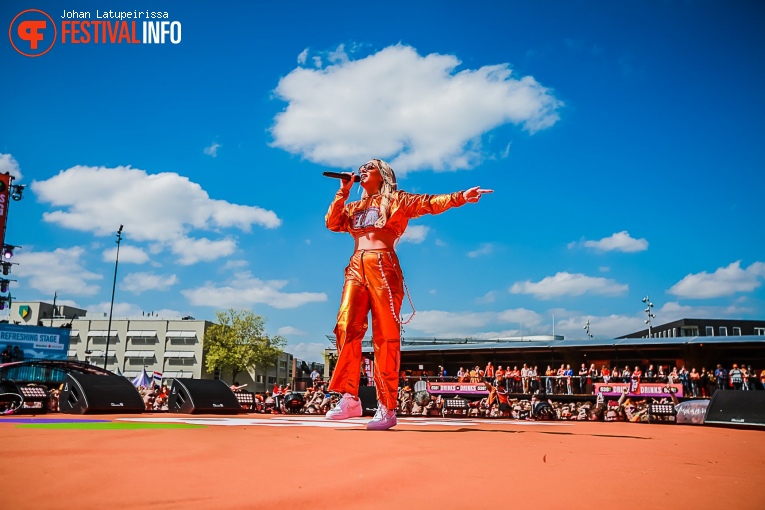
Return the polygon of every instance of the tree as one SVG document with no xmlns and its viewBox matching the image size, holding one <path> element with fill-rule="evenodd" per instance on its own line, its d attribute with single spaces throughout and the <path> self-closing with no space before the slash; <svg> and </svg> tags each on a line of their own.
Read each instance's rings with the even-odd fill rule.
<svg viewBox="0 0 765 510">
<path fill-rule="evenodd" d="M 232 382 L 236 381 L 236 376 L 251 369 L 256 370 L 258 366 L 267 367 L 275 364 L 286 345 L 286 339 L 278 335 L 270 337 L 265 333 L 265 324 L 267 319 L 251 311 L 230 309 L 224 312 L 220 311 L 216 312 L 218 323 L 211 326 L 206 332 L 204 345 L 205 367 L 208 372 L 213 372 L 217 369 L 232 372 Z"/>
</svg>

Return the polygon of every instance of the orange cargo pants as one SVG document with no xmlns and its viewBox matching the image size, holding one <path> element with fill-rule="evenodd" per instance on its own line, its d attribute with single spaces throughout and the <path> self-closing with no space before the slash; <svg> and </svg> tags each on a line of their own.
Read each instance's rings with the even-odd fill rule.
<svg viewBox="0 0 765 510">
<path fill-rule="evenodd" d="M 362 350 L 362 341 L 368 328 L 368 313 L 372 312 L 372 333 L 374 352 L 374 380 L 378 400 L 390 410 L 397 408 L 398 380 L 400 360 L 400 335 L 399 314 L 404 295 L 403 276 L 394 250 L 359 250 L 354 253 L 345 271 L 345 281 L 335 330 L 338 359 L 328 390 L 358 396 Z"/>
</svg>

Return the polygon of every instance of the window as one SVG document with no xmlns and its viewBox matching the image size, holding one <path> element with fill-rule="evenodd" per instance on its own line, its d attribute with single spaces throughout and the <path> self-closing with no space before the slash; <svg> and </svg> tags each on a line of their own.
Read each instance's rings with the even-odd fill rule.
<svg viewBox="0 0 765 510">
<path fill-rule="evenodd" d="M 741 328 L 739 327 L 733 327 L 733 336 L 741 336 Z"/>
<path fill-rule="evenodd" d="M 264 377 L 263 375 L 259 375 L 258 374 L 256 383 L 263 383 L 264 381 Z"/>
<path fill-rule="evenodd" d="M 270 376 L 268 378 L 268 384 L 271 385 L 276 383 L 276 377 Z"/>
<path fill-rule="evenodd" d="M 672 331 L 672 338 L 677 337 L 677 328 L 673 328 Z"/>
<path fill-rule="evenodd" d="M 705 331 L 705 336 L 714 336 L 714 328 L 711 326 L 706 326 Z"/>
<path fill-rule="evenodd" d="M 758 336 L 765 336 L 765 328 L 757 327 L 755 327 L 754 330 L 755 335 Z"/>
<path fill-rule="evenodd" d="M 287 362 L 285 361 L 279 361 L 279 369 L 284 370 L 286 370 L 287 366 Z"/>
<path fill-rule="evenodd" d="M 719 329 L 719 336 L 727 336 L 727 327 L 723 326 L 720 326 Z"/>
<path fill-rule="evenodd" d="M 216 368 L 213 375 L 215 380 L 219 380 L 220 379 L 221 371 L 219 368 Z"/>
</svg>

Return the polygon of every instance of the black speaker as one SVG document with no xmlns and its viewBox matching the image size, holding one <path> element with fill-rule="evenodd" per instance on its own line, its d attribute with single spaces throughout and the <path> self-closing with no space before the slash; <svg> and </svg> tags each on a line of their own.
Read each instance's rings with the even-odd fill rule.
<svg viewBox="0 0 765 510">
<path fill-rule="evenodd" d="M 169 411 L 173 413 L 192 414 L 196 413 L 229 414 L 245 412 L 234 393 L 224 381 L 182 378 L 178 378 L 173 380 L 169 401 Z"/>
<path fill-rule="evenodd" d="M 377 402 L 376 386 L 359 386 L 359 398 L 361 402 L 362 410 L 364 416 L 373 416 L 377 410 L 378 405 Z"/>
<path fill-rule="evenodd" d="M 138 391 L 129 380 L 121 376 L 109 376 L 88 374 L 68 373 L 64 383 L 64 387 L 59 396 L 59 408 L 61 413 L 70 414 L 103 413 L 140 413 L 144 411 L 144 403 Z"/>
<path fill-rule="evenodd" d="M 729 390 L 718 390 L 713 395 L 706 412 L 704 423 L 714 425 L 757 427 L 765 427 L 765 392 L 761 391 Z"/>
</svg>

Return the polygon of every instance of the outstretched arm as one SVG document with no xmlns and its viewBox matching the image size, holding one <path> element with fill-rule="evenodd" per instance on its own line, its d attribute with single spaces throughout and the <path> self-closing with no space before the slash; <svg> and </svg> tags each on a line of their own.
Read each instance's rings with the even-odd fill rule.
<svg viewBox="0 0 765 510">
<path fill-rule="evenodd" d="M 469 203 L 474 203 L 479 201 L 480 197 L 484 194 L 493 192 L 493 190 L 483 189 L 479 187 L 474 187 L 465 191 L 439 195 L 413 194 L 401 192 L 399 196 L 403 207 L 409 217 L 414 218 L 427 214 L 439 214 L 453 207 L 457 207 Z"/>
</svg>

